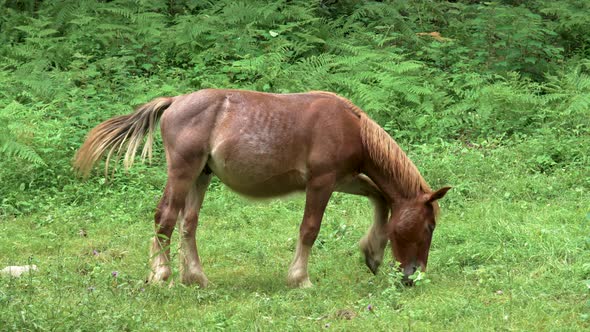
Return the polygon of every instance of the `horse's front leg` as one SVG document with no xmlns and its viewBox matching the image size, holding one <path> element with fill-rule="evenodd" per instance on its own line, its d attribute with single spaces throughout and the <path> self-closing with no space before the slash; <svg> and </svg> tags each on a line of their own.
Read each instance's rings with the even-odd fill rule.
<svg viewBox="0 0 590 332">
<path fill-rule="evenodd" d="M 387 237 L 386 227 L 390 210 L 385 200 L 378 196 L 369 196 L 374 206 L 374 222 L 370 228 L 360 241 L 359 244 L 361 250 L 365 257 L 365 262 L 373 274 L 377 274 L 378 269 L 382 262 L 384 255 L 384 251 L 387 245 L 388 238 Z"/>
<path fill-rule="evenodd" d="M 309 278 L 307 266 L 312 246 L 320 230 L 321 222 L 325 209 L 333 191 L 335 180 L 331 173 L 326 175 L 309 180 L 306 189 L 306 199 L 304 215 L 300 228 L 300 233 L 294 259 L 289 269 L 288 278 L 288 284 L 293 287 L 311 287 L 312 285 Z"/>
<path fill-rule="evenodd" d="M 336 191 L 368 197 L 374 205 L 374 221 L 365 235 L 360 241 L 360 248 L 365 257 L 365 263 L 375 275 L 383 260 L 384 250 L 386 248 L 388 239 L 386 229 L 390 210 L 389 205 L 379 189 L 370 178 L 362 174 L 358 174 L 347 181 L 337 184 Z"/>
</svg>

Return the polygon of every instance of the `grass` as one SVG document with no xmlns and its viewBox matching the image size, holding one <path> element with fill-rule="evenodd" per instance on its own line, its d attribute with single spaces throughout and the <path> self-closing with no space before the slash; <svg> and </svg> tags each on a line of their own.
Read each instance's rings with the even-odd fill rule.
<svg viewBox="0 0 590 332">
<path fill-rule="evenodd" d="M 434 236 L 426 282 L 412 288 L 400 287 L 387 265 L 374 277 L 363 264 L 357 243 L 371 222 L 371 209 L 368 200 L 336 193 L 331 201 L 310 261 L 311 289 L 291 289 L 286 286 L 286 273 L 292 257 L 304 200 L 299 196 L 263 202 L 249 202 L 214 181 L 205 200 L 198 232 L 199 250 L 211 286 L 203 290 L 178 284 L 177 258 L 174 254 L 175 282 L 172 286 L 146 285 L 148 250 L 154 208 L 165 179 L 162 165 L 138 166 L 128 174 L 119 174 L 107 185 L 97 176 L 44 198 L 46 204 L 40 211 L 0 220 L 0 266 L 37 264 L 39 272 L 18 279 L 0 277 L 0 330 L 278 330 L 335 330 L 422 331 L 459 330 L 578 331 L 590 328 L 590 225 L 590 194 L 587 168 L 559 167 L 540 173 L 528 164 L 521 143 L 482 149 L 443 143 L 436 146 L 415 146 L 408 150 L 433 187 L 448 184 L 456 186 L 441 202 L 443 214 Z"/>
</svg>

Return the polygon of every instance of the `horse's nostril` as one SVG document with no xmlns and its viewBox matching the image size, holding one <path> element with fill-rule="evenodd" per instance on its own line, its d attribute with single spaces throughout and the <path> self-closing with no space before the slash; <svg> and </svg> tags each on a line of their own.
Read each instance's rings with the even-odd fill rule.
<svg viewBox="0 0 590 332">
<path fill-rule="evenodd" d="M 413 280 L 412 280 L 408 277 L 404 276 L 402 279 L 402 284 L 405 286 L 413 286 L 414 282 Z"/>
</svg>

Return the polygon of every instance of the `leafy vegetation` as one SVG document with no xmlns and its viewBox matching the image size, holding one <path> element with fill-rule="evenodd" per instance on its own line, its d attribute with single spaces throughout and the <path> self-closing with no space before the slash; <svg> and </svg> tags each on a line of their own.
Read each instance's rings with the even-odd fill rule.
<svg viewBox="0 0 590 332">
<path fill-rule="evenodd" d="M 382 1 L 188 1 L 71 1 L 0 0 L 0 266 L 37 264 L 40 272 L 18 279 L 0 278 L 0 330 L 213 330 L 315 330 L 320 328 L 394 330 L 582 330 L 590 327 L 590 162 L 588 151 L 590 144 L 590 3 L 583 0 L 545 1 Z M 401 288 L 394 268 L 385 268 L 373 277 L 360 260 L 356 243 L 369 225 L 371 209 L 365 200 L 338 194 L 332 199 L 309 266 L 315 288 L 308 290 L 288 289 L 284 282 L 303 208 L 301 197 L 265 202 L 247 202 L 214 181 L 205 200 L 199 231 L 199 249 L 212 286 L 205 290 L 175 284 L 169 288 L 144 285 L 153 210 L 165 181 L 163 151 L 158 142 L 152 165 L 137 165 L 106 180 L 100 170 L 85 183 L 74 176 L 69 163 L 88 131 L 98 123 L 158 96 L 180 94 L 208 87 L 250 89 L 273 92 L 328 90 L 345 95 L 377 120 L 405 149 L 433 187 L 455 186 L 442 202 L 443 215 L 434 237 L 427 274 L 418 276 L 416 288 Z"/>
</svg>

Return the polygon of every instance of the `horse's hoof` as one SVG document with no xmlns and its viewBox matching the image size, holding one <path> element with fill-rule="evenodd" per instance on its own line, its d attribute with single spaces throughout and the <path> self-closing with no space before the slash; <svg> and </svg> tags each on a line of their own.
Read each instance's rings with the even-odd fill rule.
<svg viewBox="0 0 590 332">
<path fill-rule="evenodd" d="M 289 286 L 293 288 L 303 288 L 301 289 L 307 288 L 311 288 L 313 285 L 309 279 L 310 278 L 305 278 L 304 280 L 298 281 L 291 281 L 289 282 Z"/>
<path fill-rule="evenodd" d="M 298 287 L 301 288 L 311 288 L 313 285 L 309 279 L 310 278 L 306 278 L 298 284 Z"/>
<path fill-rule="evenodd" d="M 309 288 L 313 286 L 313 285 L 309 279 L 309 277 L 306 273 L 302 273 L 299 271 L 291 271 L 289 274 L 288 279 L 287 281 L 289 286 L 293 288 Z"/>
<path fill-rule="evenodd" d="M 200 288 L 205 289 L 208 285 L 208 279 L 205 275 L 204 273 L 187 273 L 182 275 L 181 280 L 183 284 L 187 285 L 191 285 L 198 284 Z"/>
<path fill-rule="evenodd" d="M 377 259 L 376 260 L 370 251 L 369 247 L 366 242 L 361 240 L 360 247 L 363 254 L 365 258 L 365 263 L 372 273 L 375 275 L 377 274 L 379 266 L 381 265 L 381 260 Z"/>
<path fill-rule="evenodd" d="M 377 274 L 379 266 L 380 266 L 381 262 L 378 261 L 373 259 L 368 256 L 365 256 L 365 263 L 372 273 L 375 275 Z"/>
<path fill-rule="evenodd" d="M 171 274 L 171 269 L 168 267 L 160 266 L 150 273 L 148 280 L 149 283 L 156 284 L 166 281 L 167 281 Z"/>
</svg>

